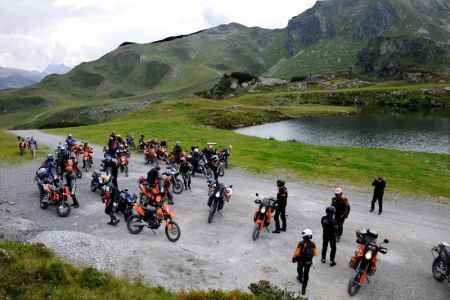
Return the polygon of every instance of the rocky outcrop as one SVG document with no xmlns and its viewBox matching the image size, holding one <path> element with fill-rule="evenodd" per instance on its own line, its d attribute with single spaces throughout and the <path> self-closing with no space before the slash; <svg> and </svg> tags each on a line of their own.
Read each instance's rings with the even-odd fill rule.
<svg viewBox="0 0 450 300">
<path fill-rule="evenodd" d="M 443 66 L 440 63 L 445 63 L 450 64 L 450 46 L 446 45 L 439 45 L 430 40 L 419 38 L 402 36 L 398 37 L 379 37 L 371 39 L 366 47 L 360 50 L 357 56 L 357 65 L 360 69 L 362 74 L 371 74 L 378 78 L 389 78 L 409 69 L 420 68 L 425 65 L 427 69 L 431 69 L 433 65 L 439 66 L 440 70 Z"/>
</svg>

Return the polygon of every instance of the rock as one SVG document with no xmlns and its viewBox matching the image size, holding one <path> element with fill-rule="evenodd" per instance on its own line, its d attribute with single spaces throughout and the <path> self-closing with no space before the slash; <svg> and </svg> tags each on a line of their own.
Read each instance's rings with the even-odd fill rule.
<svg viewBox="0 0 450 300">
<path fill-rule="evenodd" d="M 258 82 L 257 85 L 259 86 L 266 87 L 270 87 L 278 85 L 283 85 L 288 83 L 286 80 L 278 78 L 270 78 L 260 77 Z"/>
<path fill-rule="evenodd" d="M 3 265 L 4 264 L 8 263 L 12 261 L 12 259 L 9 254 L 6 250 L 0 248 L 0 261 Z"/>
<path fill-rule="evenodd" d="M 442 89 L 446 92 L 450 93 L 450 86 L 449 87 L 445 87 Z"/>
</svg>

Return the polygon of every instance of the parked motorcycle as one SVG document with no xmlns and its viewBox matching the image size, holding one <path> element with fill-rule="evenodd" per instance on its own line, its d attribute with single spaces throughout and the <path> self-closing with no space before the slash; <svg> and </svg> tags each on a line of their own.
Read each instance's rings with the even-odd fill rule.
<svg viewBox="0 0 450 300">
<path fill-rule="evenodd" d="M 377 267 L 377 256 L 378 252 L 386 254 L 389 250 L 381 245 L 389 243 L 390 240 L 384 239 L 383 243 L 377 245 L 378 233 L 371 229 L 358 229 L 356 232 L 358 247 L 348 266 L 355 271 L 349 281 L 347 289 L 350 296 L 356 295 L 366 280 L 369 282 L 368 276 L 372 276 L 375 274 Z"/>
<path fill-rule="evenodd" d="M 229 164 L 229 157 L 231 153 L 231 146 L 221 150 L 218 154 L 219 158 L 219 162 L 220 160 L 221 164 L 223 164 L 225 168 L 228 168 Z"/>
<path fill-rule="evenodd" d="M 145 164 L 153 164 L 154 162 L 155 166 L 157 166 L 159 165 L 156 148 L 155 148 L 151 147 L 153 148 L 148 148 L 144 150 L 144 156 Z"/>
<path fill-rule="evenodd" d="M 102 186 L 102 181 L 101 177 L 102 175 L 101 173 L 97 171 L 93 171 L 91 176 L 92 178 L 90 185 L 90 188 L 92 192 L 96 192 L 97 190 L 101 190 Z"/>
<path fill-rule="evenodd" d="M 132 211 L 133 207 L 137 200 L 137 196 L 136 194 L 132 194 L 127 190 L 129 189 L 125 189 L 121 191 L 120 190 L 118 201 L 114 202 L 113 205 L 113 209 L 115 213 L 119 213 L 119 212 L 123 214 L 126 221 L 132 214 Z"/>
<path fill-rule="evenodd" d="M 183 184 L 182 180 L 177 177 L 180 175 L 179 170 L 176 165 L 172 164 L 167 169 L 163 174 L 169 178 L 170 178 L 172 189 L 172 191 L 176 194 L 180 194 L 183 190 Z"/>
<path fill-rule="evenodd" d="M 252 235 L 253 240 L 256 241 L 259 236 L 261 231 L 265 228 L 269 233 L 268 226 L 270 225 L 272 213 L 277 207 L 278 202 L 274 197 L 260 199 L 260 198 L 257 192 L 256 194 L 257 200 L 256 198 L 255 202 L 258 206 L 255 212 L 253 217 L 255 224 Z"/>
<path fill-rule="evenodd" d="M 121 155 L 123 156 L 120 156 L 118 160 L 119 160 L 119 167 L 121 172 L 124 173 L 125 173 L 126 177 L 128 177 L 128 159 L 126 155 Z"/>
<path fill-rule="evenodd" d="M 192 165 L 191 174 L 191 175 L 195 176 L 196 173 L 204 175 L 207 178 L 205 179 L 209 179 L 213 177 L 213 174 L 211 170 L 207 165 L 205 158 L 200 158 L 198 161 L 196 170 L 194 170 L 194 167 L 195 165 L 192 157 L 188 157 L 188 162 Z"/>
<path fill-rule="evenodd" d="M 89 171 L 93 164 L 92 155 L 92 151 L 90 152 L 85 151 L 84 153 L 83 151 L 83 170 L 84 168 L 86 172 L 90 172 Z"/>
<path fill-rule="evenodd" d="M 134 234 L 138 234 L 142 231 L 144 227 L 147 227 L 154 231 L 154 229 L 158 229 L 163 221 L 165 221 L 165 233 L 168 240 L 172 242 L 176 242 L 180 237 L 181 233 L 179 225 L 172 219 L 176 219 L 176 214 L 171 209 L 168 203 L 164 202 L 158 202 L 156 207 L 152 206 L 145 206 L 138 203 L 134 204 L 134 213 L 127 220 L 127 227 L 130 233 Z"/>
<path fill-rule="evenodd" d="M 214 190 L 212 192 L 209 196 L 208 201 L 208 206 L 210 207 L 209 212 L 208 219 L 208 223 L 212 223 L 216 210 L 220 215 L 220 211 L 223 209 L 224 203 L 224 201 L 229 202 L 233 192 L 232 185 L 228 186 L 225 186 L 224 184 L 216 182 L 214 186 Z"/>
<path fill-rule="evenodd" d="M 127 145 L 129 149 L 134 150 L 136 150 L 136 145 L 134 141 L 134 136 L 132 135 L 128 135 L 127 133 L 125 140 Z"/>
<path fill-rule="evenodd" d="M 44 184 L 43 187 L 45 194 L 40 200 L 40 205 L 41 209 L 47 209 L 49 205 L 57 207 L 57 214 L 61 217 L 65 217 L 69 215 L 71 210 L 70 209 L 70 205 L 66 202 L 73 201 L 70 195 L 69 188 L 67 185 L 65 186 L 61 183 L 57 183 L 53 184 Z"/>
<path fill-rule="evenodd" d="M 446 279 L 450 284 L 450 245 L 445 242 L 441 242 L 441 243 L 433 247 L 431 251 L 434 259 L 432 266 L 432 271 L 433 277 L 438 281 L 442 281 Z M 433 254 L 436 253 L 436 257 L 435 254 Z"/>
</svg>

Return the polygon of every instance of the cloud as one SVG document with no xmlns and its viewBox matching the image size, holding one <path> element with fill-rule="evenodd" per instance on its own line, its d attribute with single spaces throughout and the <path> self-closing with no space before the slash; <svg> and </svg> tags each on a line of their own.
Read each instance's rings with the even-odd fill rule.
<svg viewBox="0 0 450 300">
<path fill-rule="evenodd" d="M 225 15 L 216 13 L 211 7 L 207 7 L 203 9 L 202 14 L 203 18 L 205 22 L 208 27 L 214 27 L 218 25 L 223 24 L 229 23 L 229 20 Z"/>
<path fill-rule="evenodd" d="M 83 61 L 94 60 L 114 49 L 124 41 L 146 43 L 170 36 L 190 33 L 224 23 L 237 22 L 247 26 L 258 26 L 266 28 L 278 28 L 285 27 L 290 17 L 297 15 L 314 4 L 315 0 L 294 1 L 290 0 L 265 1 L 249 0 L 245 1 L 237 0 L 224 1 L 220 0 L 135 0 L 131 1 L 113 0 L 22 0 L 15 1 L 0 0 L 0 66 L 42 70 L 49 64 L 58 64 L 63 62 L 73 67 Z"/>
</svg>

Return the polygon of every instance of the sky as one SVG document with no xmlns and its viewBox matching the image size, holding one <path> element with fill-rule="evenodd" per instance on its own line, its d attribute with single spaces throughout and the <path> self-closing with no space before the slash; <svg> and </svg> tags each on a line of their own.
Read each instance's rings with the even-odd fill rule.
<svg viewBox="0 0 450 300">
<path fill-rule="evenodd" d="M 0 0 L 0 66 L 42 71 L 47 65 L 63 63 L 72 67 L 82 62 L 94 60 L 111 51 L 123 42 L 128 41 L 142 43 L 146 43 L 170 36 L 190 33 L 225 23 L 236 22 L 248 26 L 257 26 L 265 28 L 284 28 L 290 18 L 299 14 L 314 4 L 316 0 L 225 0 L 116 0 Z"/>
</svg>

